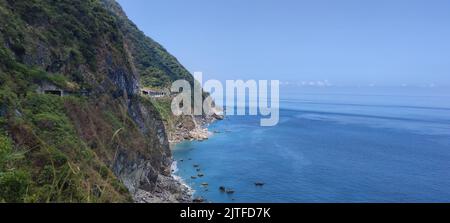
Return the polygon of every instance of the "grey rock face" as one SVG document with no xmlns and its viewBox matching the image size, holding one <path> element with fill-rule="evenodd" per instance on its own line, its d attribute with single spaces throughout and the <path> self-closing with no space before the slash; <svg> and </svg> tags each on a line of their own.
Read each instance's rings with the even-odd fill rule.
<svg viewBox="0 0 450 223">
<path fill-rule="evenodd" d="M 126 151 L 121 151 L 118 155 L 114 164 L 113 170 L 116 175 L 121 179 L 132 194 L 134 194 L 139 190 L 144 190 L 149 192 L 153 192 L 156 186 L 157 181 L 159 172 L 152 167 L 149 160 L 143 157 L 131 158 Z"/>
</svg>

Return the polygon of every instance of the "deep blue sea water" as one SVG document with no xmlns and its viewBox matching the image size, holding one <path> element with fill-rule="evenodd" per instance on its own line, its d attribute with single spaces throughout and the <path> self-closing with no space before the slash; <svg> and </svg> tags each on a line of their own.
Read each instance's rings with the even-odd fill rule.
<svg viewBox="0 0 450 223">
<path fill-rule="evenodd" d="M 177 145 L 173 151 L 175 160 L 183 159 L 183 162 L 177 162 L 177 175 L 182 177 L 187 184 L 195 190 L 195 196 L 203 197 L 212 202 L 450 202 L 450 93 L 445 89 L 419 88 L 372 88 L 368 89 L 348 88 L 305 88 L 301 89 L 282 89 L 281 115 L 280 124 L 274 127 L 259 127 L 259 117 L 249 116 L 231 116 L 210 126 L 210 131 L 218 131 L 206 142 L 185 142 Z M 236 191 L 233 195 L 224 194 L 218 190 L 221 185 Z M 193 179 L 189 177 L 197 175 L 195 164 L 200 165 L 201 173 L 205 174 L 204 178 Z M 254 182 L 265 182 L 264 187 L 256 187 Z M 201 183 L 208 183 L 209 187 L 203 187 Z"/>
</svg>

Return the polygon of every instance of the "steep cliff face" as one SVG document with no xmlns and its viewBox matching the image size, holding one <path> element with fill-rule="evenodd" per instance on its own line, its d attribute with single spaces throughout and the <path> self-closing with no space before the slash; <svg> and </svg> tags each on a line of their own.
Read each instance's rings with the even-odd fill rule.
<svg viewBox="0 0 450 223">
<path fill-rule="evenodd" d="M 112 0 L 0 0 L 0 145 L 5 145 L 0 152 L 0 191 L 10 191 L 11 196 L 0 193 L 0 201 L 29 202 L 118 202 L 129 201 L 133 198 L 140 202 L 165 202 L 186 201 L 186 194 L 182 187 L 170 177 L 171 154 L 162 115 L 150 100 L 139 96 L 140 83 L 150 86 L 165 87 L 173 80 L 183 78 L 192 81 L 192 76 L 162 47 L 139 31 L 126 17 L 118 4 Z M 71 94 L 62 97 L 37 91 L 45 85 L 51 85 Z"/>
</svg>

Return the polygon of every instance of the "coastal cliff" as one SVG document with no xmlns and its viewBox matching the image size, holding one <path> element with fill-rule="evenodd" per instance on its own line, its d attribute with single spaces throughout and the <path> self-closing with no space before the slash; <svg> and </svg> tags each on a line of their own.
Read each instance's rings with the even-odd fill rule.
<svg viewBox="0 0 450 223">
<path fill-rule="evenodd" d="M 173 80 L 185 79 L 193 83 L 193 78 L 183 66 L 160 45 L 144 35 L 126 16 L 118 4 L 113 0 L 70 1 L 32 0 L 0 0 L 0 100 L 0 202 L 190 202 L 188 190 L 171 176 L 172 161 L 169 140 L 173 140 L 177 134 L 173 124 L 179 123 L 162 107 L 168 108 L 167 101 L 141 96 L 139 89 L 143 86 L 161 89 L 167 88 Z M 195 122 L 193 117 L 180 117 L 185 120 Z M 190 132 L 201 125 L 188 126 Z"/>
</svg>

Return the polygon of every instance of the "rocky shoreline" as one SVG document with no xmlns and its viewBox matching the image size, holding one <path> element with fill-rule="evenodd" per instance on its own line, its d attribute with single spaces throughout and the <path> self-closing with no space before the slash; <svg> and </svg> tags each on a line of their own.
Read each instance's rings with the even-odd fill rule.
<svg viewBox="0 0 450 223">
<path fill-rule="evenodd" d="M 137 203 L 188 203 L 197 202 L 193 196 L 193 190 L 185 183 L 181 177 L 175 175 L 176 161 L 172 159 L 168 175 L 158 174 L 157 179 L 156 188 L 150 192 L 142 189 L 138 189 L 133 193 L 134 201 Z M 171 149 L 177 144 L 187 140 L 190 141 L 203 141 L 208 139 L 212 135 L 208 130 L 208 125 L 218 120 L 222 120 L 224 116 L 218 115 L 213 115 L 211 116 L 198 116 L 200 117 L 188 116 L 180 117 L 176 125 L 172 128 L 168 128 L 167 134 Z"/>
<path fill-rule="evenodd" d="M 169 135 L 169 144 L 176 144 L 185 141 L 203 141 L 208 139 L 212 135 L 208 130 L 207 126 L 217 120 L 221 120 L 224 118 L 218 114 L 213 116 L 209 116 L 205 117 L 203 116 L 199 117 L 189 116 L 184 117 L 177 125 L 173 131 Z"/>
<path fill-rule="evenodd" d="M 138 203 L 192 203 L 193 199 L 191 189 L 185 185 L 182 181 L 175 176 L 171 175 L 172 176 L 167 176 L 159 175 L 157 182 L 157 187 L 154 192 L 149 192 L 144 190 L 140 190 L 136 191 L 135 196 L 135 202 Z"/>
<path fill-rule="evenodd" d="M 215 114 L 211 116 L 203 116 L 199 117 L 189 116 L 190 121 L 179 124 L 174 132 L 170 135 L 169 140 L 172 148 L 177 144 L 187 140 L 192 141 L 203 141 L 208 139 L 211 135 L 208 129 L 208 125 L 218 120 L 224 120 L 224 116 Z M 198 202 L 193 196 L 193 190 L 189 186 L 185 184 L 181 177 L 173 174 L 171 178 L 175 180 L 178 184 L 178 188 L 182 191 L 182 199 L 177 202 L 183 203 L 187 203 Z M 172 170 L 172 174 L 176 171 Z M 172 164 L 172 168 L 175 166 Z M 177 162 L 173 160 L 172 162 Z"/>
</svg>

